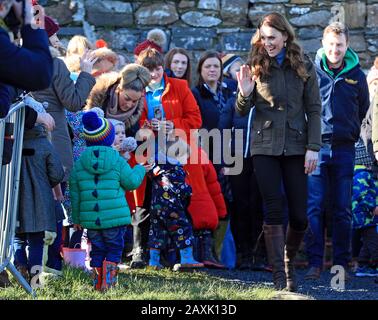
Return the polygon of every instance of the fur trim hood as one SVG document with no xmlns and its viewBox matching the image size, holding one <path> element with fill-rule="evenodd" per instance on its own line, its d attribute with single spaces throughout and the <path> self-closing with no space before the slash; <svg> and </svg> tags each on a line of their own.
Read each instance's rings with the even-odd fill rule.
<svg viewBox="0 0 378 320">
<path fill-rule="evenodd" d="M 88 98 L 86 106 L 86 110 L 96 107 L 102 108 L 105 112 L 105 117 L 112 118 L 112 114 L 110 116 L 106 110 L 107 106 L 104 105 L 109 97 L 109 89 L 119 81 L 119 76 L 117 72 L 110 72 L 104 74 L 100 76 L 96 79 L 96 84 L 93 88 Z M 142 98 L 139 102 L 132 116 L 123 121 L 125 125 L 125 129 L 128 130 L 138 122 L 141 117 L 144 107 L 144 99 Z"/>
</svg>

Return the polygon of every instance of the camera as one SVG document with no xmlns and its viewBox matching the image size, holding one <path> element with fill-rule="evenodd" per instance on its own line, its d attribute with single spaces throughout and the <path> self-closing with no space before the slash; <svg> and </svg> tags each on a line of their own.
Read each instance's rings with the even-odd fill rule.
<svg viewBox="0 0 378 320">
<path fill-rule="evenodd" d="M 13 34 L 15 39 L 17 38 L 19 32 L 22 25 L 21 26 L 21 22 L 16 15 L 13 9 L 14 8 L 12 8 L 4 19 L 4 23 Z M 22 7 L 23 17 L 24 19 L 25 5 L 25 0 L 17 0 L 15 1 L 19 3 L 22 2 Z"/>
</svg>

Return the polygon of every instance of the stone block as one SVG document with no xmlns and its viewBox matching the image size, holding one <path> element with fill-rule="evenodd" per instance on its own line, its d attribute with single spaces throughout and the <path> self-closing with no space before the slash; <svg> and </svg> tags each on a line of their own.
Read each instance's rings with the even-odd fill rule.
<svg viewBox="0 0 378 320">
<path fill-rule="evenodd" d="M 216 39 L 217 35 L 215 28 L 207 28 L 201 29 L 193 28 L 189 28 L 173 27 L 171 33 L 172 31 L 171 43 L 170 47 L 182 47 L 186 49 L 191 51 L 196 50 L 208 50 L 212 49 Z"/>
<path fill-rule="evenodd" d="M 255 30 L 251 30 L 251 32 L 247 32 L 231 34 L 226 34 L 222 37 L 223 47 L 224 50 L 229 51 L 235 52 L 236 51 L 249 51 L 251 47 L 251 39 L 253 35 L 255 32 Z"/>
<path fill-rule="evenodd" d="M 176 7 L 173 3 L 156 3 L 147 6 L 143 6 L 138 9 L 135 14 L 137 24 L 142 25 L 168 25 L 173 23 L 179 20 L 179 16 L 177 12 Z"/>
<path fill-rule="evenodd" d="M 252 24 L 252 26 L 257 27 L 260 20 L 267 12 L 278 12 L 282 14 L 285 14 L 285 8 L 283 4 L 264 4 L 262 5 L 255 5 L 249 9 L 248 15 L 249 19 Z"/>
<path fill-rule="evenodd" d="M 218 25 L 223 21 L 218 18 L 214 17 L 210 15 L 205 15 L 204 13 L 196 11 L 191 11 L 184 13 L 181 17 L 182 21 L 191 26 L 198 27 L 204 27 L 208 28 L 210 27 L 214 27 Z"/>
<path fill-rule="evenodd" d="M 312 26 L 314 25 L 322 27 L 326 27 L 328 24 L 331 17 L 331 13 L 330 12 L 325 10 L 320 10 L 322 11 L 316 11 L 297 17 L 290 19 L 290 21 L 294 26 L 301 27 Z"/>
<path fill-rule="evenodd" d="M 228 25 L 239 26 L 246 26 L 248 22 L 248 2 L 245 0 L 231 0 L 233 1 L 226 0 L 222 0 L 221 11 L 221 16 L 223 20 L 224 24 Z"/>
<path fill-rule="evenodd" d="M 200 0 L 198 4 L 198 9 L 213 10 L 218 10 L 220 9 L 220 5 L 219 0 Z"/>
<path fill-rule="evenodd" d="M 85 4 L 87 15 L 87 21 L 91 24 L 97 26 L 101 26 L 120 27 L 129 26 L 133 24 L 133 10 L 131 4 L 119 1 L 108 1 L 86 0 Z"/>
</svg>

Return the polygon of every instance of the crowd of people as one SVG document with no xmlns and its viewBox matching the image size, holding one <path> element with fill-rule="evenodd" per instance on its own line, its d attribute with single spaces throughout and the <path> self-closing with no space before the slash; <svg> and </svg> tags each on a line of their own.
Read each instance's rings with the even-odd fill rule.
<svg viewBox="0 0 378 320">
<path fill-rule="evenodd" d="M 172 48 L 166 53 L 167 40 L 163 30 L 153 29 L 147 35 L 147 39 L 135 46 L 133 63 L 114 51 L 102 40 L 92 43 L 82 35 L 73 37 L 65 49 L 57 36 L 60 27 L 53 18 L 44 15 L 44 28 L 31 28 L 32 14 L 26 15 L 21 28 L 22 48 L 13 43 L 5 24 L 0 28 L 1 110 L 3 118 L 20 89 L 30 91 L 25 128 L 20 181 L 20 201 L 15 241 L 14 265 L 27 281 L 37 275 L 34 266 L 42 266 L 43 273 L 62 278 L 62 247 L 76 247 L 84 239 L 91 244 L 90 261 L 94 290 L 104 291 L 116 285 L 119 267 L 160 269 L 168 266 L 176 271 L 232 268 L 249 272 L 263 271 L 272 273 L 274 287 L 279 290 L 297 291 L 298 285 L 295 269 L 296 255 L 304 243 L 309 268 L 305 280 L 318 280 L 324 267 L 325 211 L 332 212 L 332 264 L 342 266 L 348 271 L 355 260 L 355 276 L 378 276 L 378 175 L 378 58 L 366 77 L 352 48 L 347 26 L 340 22 L 333 22 L 324 29 L 322 43 L 314 61 L 304 53 L 292 27 L 283 15 L 273 12 L 263 16 L 252 39 L 247 62 L 235 54 L 207 51 L 195 63 L 191 53 L 182 48 Z M 234 174 L 225 158 L 227 154 L 238 157 L 242 164 L 240 172 Z M 3 18 L 19 3 L 9 0 L 0 0 L 0 13 Z M 199 130 L 219 132 L 205 141 Z M 1 286 L 11 285 L 5 271 L 1 273 Z M 28 12 L 32 12 L 31 3 L 26 0 Z M 351 279 L 351 272 L 346 272 L 346 281 Z"/>
</svg>

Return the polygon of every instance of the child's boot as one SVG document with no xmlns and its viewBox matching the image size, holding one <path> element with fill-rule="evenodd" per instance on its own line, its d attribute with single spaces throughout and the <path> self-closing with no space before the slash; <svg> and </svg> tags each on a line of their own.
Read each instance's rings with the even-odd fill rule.
<svg viewBox="0 0 378 320">
<path fill-rule="evenodd" d="M 191 269 L 199 268 L 203 268 L 204 264 L 199 262 L 194 259 L 193 254 L 193 247 L 190 246 L 180 250 L 180 258 L 181 256 L 180 264 L 175 266 L 174 270 Z"/>
<path fill-rule="evenodd" d="M 102 281 L 103 272 L 103 268 L 101 267 L 94 267 L 92 270 L 93 281 L 94 289 L 97 291 L 101 291 Z"/>
<path fill-rule="evenodd" d="M 155 249 L 151 248 L 150 251 L 149 267 L 158 270 L 163 268 L 163 267 L 160 262 L 160 251 L 159 249 Z"/>
<path fill-rule="evenodd" d="M 101 290 L 104 291 L 113 287 L 116 285 L 118 276 L 118 268 L 117 263 L 105 260 L 103 261 L 102 280 Z"/>
<path fill-rule="evenodd" d="M 221 269 L 225 269 L 226 267 L 215 258 L 213 248 L 214 250 L 214 242 L 212 234 L 210 230 L 203 230 L 201 237 L 200 235 L 201 242 L 203 263 L 205 267 L 210 268 Z"/>
</svg>

